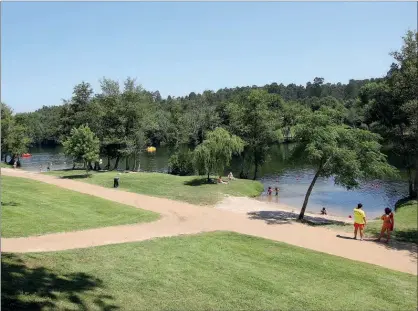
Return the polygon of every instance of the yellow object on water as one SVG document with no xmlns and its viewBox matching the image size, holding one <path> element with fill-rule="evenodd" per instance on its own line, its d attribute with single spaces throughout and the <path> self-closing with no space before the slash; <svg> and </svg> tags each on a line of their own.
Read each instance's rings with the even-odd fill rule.
<svg viewBox="0 0 418 311">
<path fill-rule="evenodd" d="M 155 152 L 156 150 L 156 148 L 152 146 L 151 147 L 147 147 L 147 152 Z"/>
</svg>

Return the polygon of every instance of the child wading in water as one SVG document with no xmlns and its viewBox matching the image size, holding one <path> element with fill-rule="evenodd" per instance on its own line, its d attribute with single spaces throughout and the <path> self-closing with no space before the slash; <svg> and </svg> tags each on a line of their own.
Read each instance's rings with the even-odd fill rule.
<svg viewBox="0 0 418 311">
<path fill-rule="evenodd" d="M 385 208 L 385 214 L 381 216 L 381 220 L 383 220 L 383 222 L 381 232 L 379 237 L 376 241 L 380 241 L 386 231 L 387 237 L 386 243 L 388 243 L 390 238 L 390 232 L 393 231 L 394 225 L 394 219 L 393 214 L 390 208 Z"/>
</svg>

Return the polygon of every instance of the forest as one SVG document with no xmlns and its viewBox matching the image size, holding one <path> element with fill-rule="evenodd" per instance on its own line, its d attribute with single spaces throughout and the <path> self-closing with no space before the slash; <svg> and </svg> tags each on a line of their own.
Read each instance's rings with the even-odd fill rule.
<svg viewBox="0 0 418 311">
<path fill-rule="evenodd" d="M 70 134 L 72 129 L 87 125 L 100 141 L 100 155 L 117 161 L 115 165 L 105 169 L 117 169 L 121 158 L 135 157 L 148 146 L 168 146 L 174 153 L 170 163 L 175 174 L 189 174 L 187 154 L 203 143 L 208 133 L 218 128 L 222 128 L 243 140 L 244 146 L 239 155 L 244 161 L 240 178 L 257 177 L 257 168 L 263 164 L 269 147 L 275 144 L 295 141 L 297 137 L 297 127 L 307 115 L 326 109 L 338 112 L 338 120 L 345 128 L 360 129 L 378 135 L 381 143 L 390 147 L 403 158 L 408 175 L 410 197 L 416 197 L 418 186 L 418 80 L 417 31 L 408 31 L 403 38 L 403 46 L 391 54 L 393 61 L 385 76 L 373 79 L 357 80 L 352 79 L 347 83 L 328 83 L 323 77 L 316 77 L 305 85 L 271 83 L 263 86 L 251 86 L 220 89 L 216 91 L 207 90 L 200 94 L 192 92 L 188 96 L 162 98 L 159 91 L 146 90 L 132 78 L 127 78 L 121 86 L 118 81 L 107 78 L 100 79 L 100 90 L 95 93 L 88 82 L 83 81 L 74 87 L 72 97 L 54 106 L 45 106 L 33 112 L 16 113 L 4 102 L 1 107 L 1 142 L 2 156 L 10 155 L 11 161 L 35 145 L 60 145 Z M 99 169 L 99 163 L 93 163 L 95 169 Z M 249 172 L 249 167 L 254 168 L 254 172 Z"/>
</svg>

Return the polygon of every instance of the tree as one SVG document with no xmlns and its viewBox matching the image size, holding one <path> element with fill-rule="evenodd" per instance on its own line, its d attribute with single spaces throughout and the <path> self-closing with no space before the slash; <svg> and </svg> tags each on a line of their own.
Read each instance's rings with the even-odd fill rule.
<svg viewBox="0 0 418 311">
<path fill-rule="evenodd" d="M 27 133 L 27 129 L 23 126 L 12 121 L 12 123 L 9 129 L 10 130 L 9 134 L 7 138 L 7 148 L 8 152 L 12 155 L 11 159 L 9 163 L 13 164 L 17 158 L 18 166 L 20 166 L 20 161 L 19 159 L 21 154 L 28 152 L 28 147 L 31 141 Z"/>
<path fill-rule="evenodd" d="M 413 170 L 418 171 L 418 164 L 416 160 L 418 157 L 418 143 L 417 139 L 411 139 L 411 133 L 413 133 L 413 121 L 411 121 L 411 115 L 416 115 L 416 111 L 412 110 L 408 113 L 408 105 L 412 105 L 418 98 L 418 32 L 408 31 L 406 35 L 403 37 L 404 43 L 400 51 L 396 51 L 391 53 L 395 61 L 392 65 L 384 81 L 370 83 L 361 88 L 360 95 L 361 101 L 364 106 L 365 112 L 366 122 L 370 124 L 371 128 L 382 135 L 386 140 L 392 144 L 394 151 L 400 155 L 403 159 L 404 165 L 407 171 L 409 188 L 409 197 L 416 198 L 418 194 L 418 175 L 413 176 Z"/>
<path fill-rule="evenodd" d="M 329 177 L 334 176 L 335 183 L 351 189 L 359 186 L 359 180 L 372 177 L 379 178 L 386 176 L 392 176 L 396 175 L 396 170 L 387 163 L 385 155 L 380 152 L 381 146 L 379 142 L 380 137 L 378 135 L 366 130 L 349 128 L 341 122 L 342 112 L 328 107 L 323 107 L 318 110 L 309 114 L 302 116 L 298 121 L 295 131 L 295 139 L 299 145 L 299 149 L 303 149 L 305 158 L 315 167 L 315 174 L 306 193 L 303 205 L 298 219 L 303 219 L 310 195 L 317 180 L 320 176 L 325 177 Z"/>
<path fill-rule="evenodd" d="M 236 102 L 232 103 L 229 107 L 230 123 L 229 127 L 232 133 L 243 139 L 245 143 L 245 147 L 242 161 L 243 163 L 248 159 L 250 163 L 254 164 L 254 180 L 256 179 L 259 167 L 265 162 L 268 152 L 270 146 L 279 140 L 281 133 L 280 129 L 281 121 L 279 110 L 273 110 L 268 108 L 268 103 L 273 101 L 271 97 L 278 96 L 274 94 L 268 94 L 267 91 L 257 90 L 253 90 L 239 98 Z M 243 167 L 240 175 L 243 177 Z"/>
<path fill-rule="evenodd" d="M 232 135 L 226 130 L 222 128 L 217 128 L 213 131 L 207 133 L 207 138 L 194 150 L 194 163 L 196 170 L 200 173 L 206 173 L 209 182 L 211 173 L 222 174 L 224 171 L 225 167 L 229 165 L 232 158 L 233 154 L 239 154 L 244 149 L 244 143 L 239 137 Z"/>
<path fill-rule="evenodd" d="M 10 107 L 3 103 L 1 103 L 1 148 L 2 158 L 4 155 L 4 159 L 6 162 L 6 156 L 8 151 L 7 144 L 7 139 L 9 136 L 11 127 L 13 120 L 12 114 L 12 110 Z"/>
<path fill-rule="evenodd" d="M 71 131 L 71 135 L 63 142 L 64 150 L 65 154 L 73 157 L 74 161 L 82 161 L 86 169 L 87 175 L 88 173 L 92 162 L 98 161 L 99 158 L 100 142 L 96 135 L 92 132 L 88 126 L 83 126 L 83 125 L 78 128 L 73 128 Z"/>
</svg>

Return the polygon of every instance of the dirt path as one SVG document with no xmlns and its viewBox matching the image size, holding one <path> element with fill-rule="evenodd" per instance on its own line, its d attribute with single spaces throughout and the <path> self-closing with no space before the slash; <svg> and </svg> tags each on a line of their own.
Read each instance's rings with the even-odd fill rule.
<svg viewBox="0 0 418 311">
<path fill-rule="evenodd" d="M 1 238 L 1 251 L 6 252 L 36 252 L 55 251 L 145 240 L 153 238 L 222 230 L 257 236 L 355 260 L 374 264 L 392 269 L 417 275 L 417 257 L 416 248 L 408 244 L 395 244 L 390 247 L 369 241 L 358 241 L 350 239 L 337 237 L 338 232 L 320 227 L 313 227 L 284 221 L 278 224 L 268 225 L 265 220 L 251 219 L 246 214 L 220 208 L 201 207 L 181 202 L 147 196 L 98 186 L 81 182 L 13 169 L 0 169 L 3 175 L 27 178 L 44 182 L 68 189 L 159 213 L 163 216 L 159 221 L 145 224 L 117 226 L 64 233 L 51 234 L 24 238 Z"/>
</svg>

